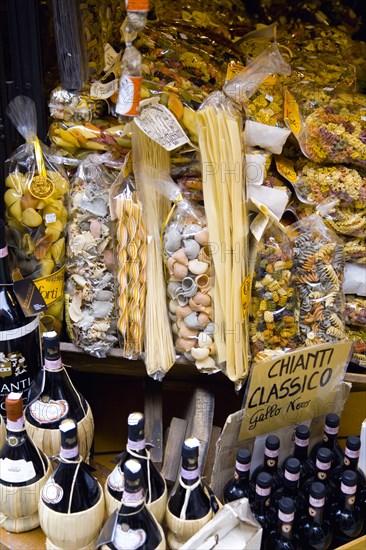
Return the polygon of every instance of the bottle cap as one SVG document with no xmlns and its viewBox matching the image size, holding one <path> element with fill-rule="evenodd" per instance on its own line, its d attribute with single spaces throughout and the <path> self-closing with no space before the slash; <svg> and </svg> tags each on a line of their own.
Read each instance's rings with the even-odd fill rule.
<svg viewBox="0 0 366 550">
<path fill-rule="evenodd" d="M 44 358 L 53 361 L 57 360 L 60 356 L 60 342 L 59 337 L 56 331 L 51 331 L 43 333 L 43 340 Z"/>
<path fill-rule="evenodd" d="M 256 485 L 261 488 L 267 488 L 271 487 L 272 483 L 272 476 L 266 472 L 260 472 L 257 477 L 256 480 Z"/>
<path fill-rule="evenodd" d="M 298 439 L 305 440 L 309 439 L 310 435 L 310 431 L 308 427 L 305 425 L 300 425 L 296 427 L 295 435 Z"/>
<path fill-rule="evenodd" d="M 74 450 L 78 446 L 77 437 L 77 426 L 75 422 L 71 419 L 66 419 L 61 422 L 59 427 L 61 434 L 61 448 L 65 450 Z"/>
<path fill-rule="evenodd" d="M 249 464 L 251 461 L 251 454 L 249 450 L 245 449 L 241 449 L 237 452 L 236 461 L 239 462 L 241 464 Z"/>
<path fill-rule="evenodd" d="M 292 458 L 288 458 L 285 464 L 285 468 L 288 472 L 292 473 L 296 473 L 300 472 L 300 468 L 301 468 L 299 459 L 290 457 Z"/>
<path fill-rule="evenodd" d="M 279 449 L 280 445 L 280 441 L 278 437 L 273 435 L 271 435 L 267 437 L 265 443 L 266 448 L 270 450 L 275 450 Z"/>
<path fill-rule="evenodd" d="M 344 486 L 352 487 L 357 484 L 357 473 L 351 470 L 347 470 L 343 473 L 341 481 Z"/>
<path fill-rule="evenodd" d="M 325 424 L 329 427 L 331 428 L 335 428 L 339 426 L 340 420 L 338 415 L 333 413 L 331 413 L 326 416 Z"/>
<path fill-rule="evenodd" d="M 184 441 L 182 448 L 182 458 L 197 458 L 199 454 L 199 446 L 200 444 L 198 439 L 196 438 L 189 438 Z"/>
<path fill-rule="evenodd" d="M 145 436 L 144 433 L 145 423 L 145 419 L 143 414 L 139 412 L 133 412 L 128 417 L 128 439 L 134 441 L 138 441 L 143 440 Z"/>
<path fill-rule="evenodd" d="M 282 497 L 279 502 L 279 510 L 284 514 L 293 514 L 295 511 L 295 504 L 293 500 L 291 498 L 287 497 Z"/>
<path fill-rule="evenodd" d="M 320 500 L 324 498 L 326 494 L 326 490 L 324 484 L 320 482 L 313 482 L 310 487 L 310 495 L 315 499 Z"/>
<path fill-rule="evenodd" d="M 127 460 L 123 467 L 123 470 L 125 482 L 125 489 L 128 492 L 137 492 L 141 487 L 141 471 L 142 473 L 141 464 L 137 460 L 131 459 Z"/>
<path fill-rule="evenodd" d="M 330 463 L 332 459 L 332 451 L 329 449 L 325 447 L 322 447 L 317 451 L 316 460 L 323 463 Z"/>
<path fill-rule="evenodd" d="M 19 393 L 12 392 L 7 395 L 5 399 L 5 404 L 7 419 L 13 422 L 15 422 L 20 419 L 23 415 L 23 406 L 22 395 L 23 394 Z"/>
<path fill-rule="evenodd" d="M 357 451 L 359 450 L 361 446 L 361 442 L 360 437 L 351 435 L 351 436 L 348 437 L 346 441 L 346 448 L 353 451 Z"/>
<path fill-rule="evenodd" d="M 7 246 L 6 239 L 6 235 L 5 231 L 6 225 L 4 221 L 5 220 L 0 219 L 0 249 L 2 249 L 6 247 Z"/>
</svg>

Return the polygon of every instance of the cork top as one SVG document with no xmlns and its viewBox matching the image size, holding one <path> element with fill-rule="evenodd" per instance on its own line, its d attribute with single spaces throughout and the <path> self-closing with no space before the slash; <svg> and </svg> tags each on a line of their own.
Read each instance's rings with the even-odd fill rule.
<svg viewBox="0 0 366 550">
<path fill-rule="evenodd" d="M 7 417 L 9 421 L 15 422 L 23 417 L 23 409 L 22 394 L 20 393 L 11 392 L 5 399 L 5 404 Z"/>
</svg>

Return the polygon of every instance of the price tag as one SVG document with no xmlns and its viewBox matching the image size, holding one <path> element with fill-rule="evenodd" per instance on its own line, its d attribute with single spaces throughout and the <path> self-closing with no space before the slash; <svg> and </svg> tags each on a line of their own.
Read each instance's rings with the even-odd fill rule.
<svg viewBox="0 0 366 550">
<path fill-rule="evenodd" d="M 295 136 L 299 135 L 301 128 L 301 119 L 300 110 L 298 105 L 292 93 L 285 89 L 284 110 L 284 119 Z"/>
<path fill-rule="evenodd" d="M 250 275 L 247 275 L 242 284 L 241 290 L 242 310 L 243 319 L 245 319 L 248 314 L 249 310 L 250 297 L 251 293 L 251 279 Z"/>
<path fill-rule="evenodd" d="M 141 130 L 152 139 L 161 145 L 166 151 L 171 151 L 181 146 L 186 143 L 189 143 L 189 139 L 181 127 L 174 115 L 170 112 L 168 108 L 160 104 L 153 105 L 149 105 L 141 111 L 141 113 L 136 117 L 135 121 Z"/>
<path fill-rule="evenodd" d="M 298 179 L 292 161 L 282 156 L 279 156 L 275 158 L 276 166 L 278 172 L 289 181 L 292 183 L 296 183 Z"/>
<path fill-rule="evenodd" d="M 115 79 L 107 83 L 103 83 L 99 81 L 93 83 L 90 88 L 90 96 L 100 99 L 106 99 L 112 96 L 118 89 L 118 81 L 119 80 Z"/>
</svg>

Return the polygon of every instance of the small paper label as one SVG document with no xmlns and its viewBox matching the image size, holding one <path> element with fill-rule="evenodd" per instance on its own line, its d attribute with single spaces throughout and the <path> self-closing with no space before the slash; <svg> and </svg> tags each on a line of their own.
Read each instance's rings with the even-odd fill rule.
<svg viewBox="0 0 366 550">
<path fill-rule="evenodd" d="M 56 504 L 62 500 L 64 492 L 61 486 L 55 483 L 54 479 L 50 479 L 44 486 L 42 490 L 42 500 L 47 503 Z"/>
<path fill-rule="evenodd" d="M 293 163 L 291 160 L 286 158 L 282 156 L 280 156 L 275 159 L 277 171 L 285 178 L 292 183 L 296 183 L 298 179 Z"/>
<path fill-rule="evenodd" d="M 295 136 L 299 135 L 301 128 L 301 121 L 300 110 L 298 105 L 293 95 L 287 90 L 285 90 L 284 111 L 284 119 Z"/>
<path fill-rule="evenodd" d="M 64 296 L 64 281 L 65 267 L 62 267 L 61 269 L 54 273 L 48 276 L 42 278 L 36 279 L 33 281 L 40 293 L 43 299 L 47 306 L 51 305 Z"/>
<path fill-rule="evenodd" d="M 129 0 L 127 1 L 127 5 L 126 7 L 127 11 L 148 11 L 149 9 L 149 0 Z"/>
<path fill-rule="evenodd" d="M 125 523 L 121 523 L 123 525 L 117 524 L 113 537 L 113 543 L 114 547 L 118 550 L 136 550 L 144 545 L 146 538 L 146 532 L 142 529 L 133 530 Z"/>
<path fill-rule="evenodd" d="M 110 488 L 115 491 L 122 492 L 124 491 L 124 475 L 119 466 L 117 465 L 108 477 L 107 483 Z"/>
<path fill-rule="evenodd" d="M 103 83 L 99 81 L 93 83 L 90 88 L 90 96 L 101 99 L 106 99 L 112 96 L 118 89 L 118 81 L 119 80 L 115 79 L 107 83 Z"/>
<path fill-rule="evenodd" d="M 65 417 L 68 412 L 69 408 L 67 401 L 63 400 L 52 400 L 44 401 L 44 396 L 42 399 L 38 400 L 32 404 L 29 408 L 31 416 L 38 422 L 42 424 L 45 423 L 49 423 L 58 421 Z"/>
<path fill-rule="evenodd" d="M 136 77 L 125 75 L 123 75 L 120 80 L 119 92 L 116 107 L 116 111 L 118 115 L 136 116 L 138 113 L 138 109 L 140 100 L 142 77 Z"/>
<path fill-rule="evenodd" d="M 231 61 L 228 65 L 226 77 L 226 81 L 228 81 L 245 69 L 246 68 L 242 65 L 238 63 Z"/>
<path fill-rule="evenodd" d="M 243 319 L 245 319 L 248 314 L 251 292 L 251 279 L 250 275 L 247 275 L 243 283 L 241 288 L 242 310 Z"/>
<path fill-rule="evenodd" d="M 103 70 L 106 72 L 112 67 L 117 59 L 118 55 L 119 55 L 109 43 L 106 43 L 104 47 L 104 57 L 105 65 Z"/>
<path fill-rule="evenodd" d="M 36 474 L 33 463 L 29 461 L 25 461 L 24 459 L 18 460 L 11 460 L 8 458 L 0 459 L 0 479 L 6 482 L 13 483 L 20 483 L 28 481 L 34 478 Z"/>
<path fill-rule="evenodd" d="M 189 139 L 181 127 L 174 115 L 170 112 L 168 108 L 160 104 L 150 105 L 143 109 L 135 121 L 141 130 L 152 139 L 161 145 L 166 151 L 171 151 L 189 142 Z"/>
<path fill-rule="evenodd" d="M 45 214 L 45 219 L 46 223 L 51 223 L 56 222 L 57 218 L 56 214 L 55 213 Z"/>
<path fill-rule="evenodd" d="M 13 283 L 13 288 L 19 303 L 25 315 L 29 317 L 36 315 L 47 308 L 46 303 L 41 294 L 34 281 L 26 278 L 27 279 L 19 279 Z"/>
</svg>

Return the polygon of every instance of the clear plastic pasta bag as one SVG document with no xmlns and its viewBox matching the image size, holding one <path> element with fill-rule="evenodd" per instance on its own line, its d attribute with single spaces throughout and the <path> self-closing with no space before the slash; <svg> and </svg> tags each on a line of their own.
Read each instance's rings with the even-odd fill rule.
<svg viewBox="0 0 366 550">
<path fill-rule="evenodd" d="M 366 367 L 366 327 L 346 326 L 346 335 L 348 339 L 354 342 L 354 348 L 352 357 L 352 361 L 359 365 L 359 366 Z"/>
<path fill-rule="evenodd" d="M 356 238 L 345 238 L 344 242 L 344 246 L 345 256 L 346 262 L 361 264 L 366 264 L 366 239 Z"/>
<path fill-rule="evenodd" d="M 201 372 L 213 373 L 219 370 L 217 366 L 216 347 L 214 342 L 215 330 L 213 311 L 214 271 L 212 259 L 213 250 L 209 240 L 207 224 L 203 208 L 182 197 L 179 189 L 171 179 L 164 181 L 160 180 L 159 185 L 164 194 L 170 198 L 175 204 L 174 209 L 166 222 L 163 232 L 163 255 L 165 264 L 169 314 L 174 336 L 176 352 L 195 364 Z"/>
<path fill-rule="evenodd" d="M 328 226 L 335 231 L 338 235 L 342 235 L 356 237 L 364 237 L 366 230 L 366 205 L 363 209 L 343 208 L 341 206 L 341 201 L 337 199 L 336 201 L 327 200 L 317 206 L 317 210 Z"/>
<path fill-rule="evenodd" d="M 72 121 L 76 122 L 85 121 L 90 122 L 93 117 L 97 118 L 107 113 L 108 111 L 108 103 L 103 100 L 90 97 L 90 88 L 87 87 L 80 92 L 70 92 L 58 86 L 51 93 L 49 102 L 50 116 L 57 120 Z"/>
<path fill-rule="evenodd" d="M 114 229 L 109 206 L 109 190 L 115 178 L 115 172 L 105 166 L 103 156 L 89 155 L 80 165 L 72 182 L 69 207 L 70 219 L 68 230 L 68 239 L 66 272 L 67 276 L 66 291 L 66 317 L 68 334 L 72 342 L 80 347 L 86 352 L 97 357 L 105 357 L 110 349 L 117 343 L 116 324 L 116 282 L 114 276 L 114 253 L 113 249 Z"/>
<path fill-rule="evenodd" d="M 268 224 L 258 245 L 253 277 L 250 314 L 250 338 L 253 360 L 258 361 L 271 358 L 277 355 L 295 349 L 298 343 L 297 339 L 298 327 L 298 305 L 293 267 L 292 249 L 290 239 L 282 230 L 273 223 Z"/>
<path fill-rule="evenodd" d="M 358 296 L 352 295 L 346 295 L 345 312 L 345 321 L 347 325 L 350 325 L 366 327 L 366 299 Z"/>
<path fill-rule="evenodd" d="M 314 214 L 290 226 L 289 233 L 293 248 L 294 280 L 299 296 L 299 342 L 308 346 L 328 342 L 336 342 L 345 338 L 344 315 L 344 295 L 342 289 L 344 274 L 344 246 L 342 240 L 326 227 L 321 218 Z"/>
<path fill-rule="evenodd" d="M 125 170 L 120 173 L 110 191 L 113 217 L 116 222 L 116 240 L 115 245 L 117 296 L 117 323 L 119 342 L 124 358 L 135 359 L 142 356 L 144 346 L 145 324 L 146 277 L 147 247 L 147 236 L 145 226 L 142 219 L 142 205 L 139 198 L 132 173 Z"/>
<path fill-rule="evenodd" d="M 6 162 L 5 196 L 4 194 L 5 213 L 9 228 L 8 241 L 13 271 L 15 278 L 30 278 L 39 289 L 48 308 L 41 313 L 41 320 L 44 329 L 61 331 L 63 318 L 64 296 L 65 233 L 68 216 L 66 202 L 69 184 L 66 174 L 61 166 L 55 162 L 55 158 L 47 147 L 39 141 L 36 135 L 37 127 L 36 111 L 34 103 L 28 96 L 18 96 L 8 104 L 7 113 L 16 128 L 27 142 L 20 146 Z"/>
<path fill-rule="evenodd" d="M 333 88 L 325 87 L 321 88 L 309 82 L 303 83 L 285 92 L 285 121 L 296 137 L 305 156 L 318 163 L 343 163 L 366 167 L 366 95 L 340 91 L 334 92 Z"/>
</svg>

